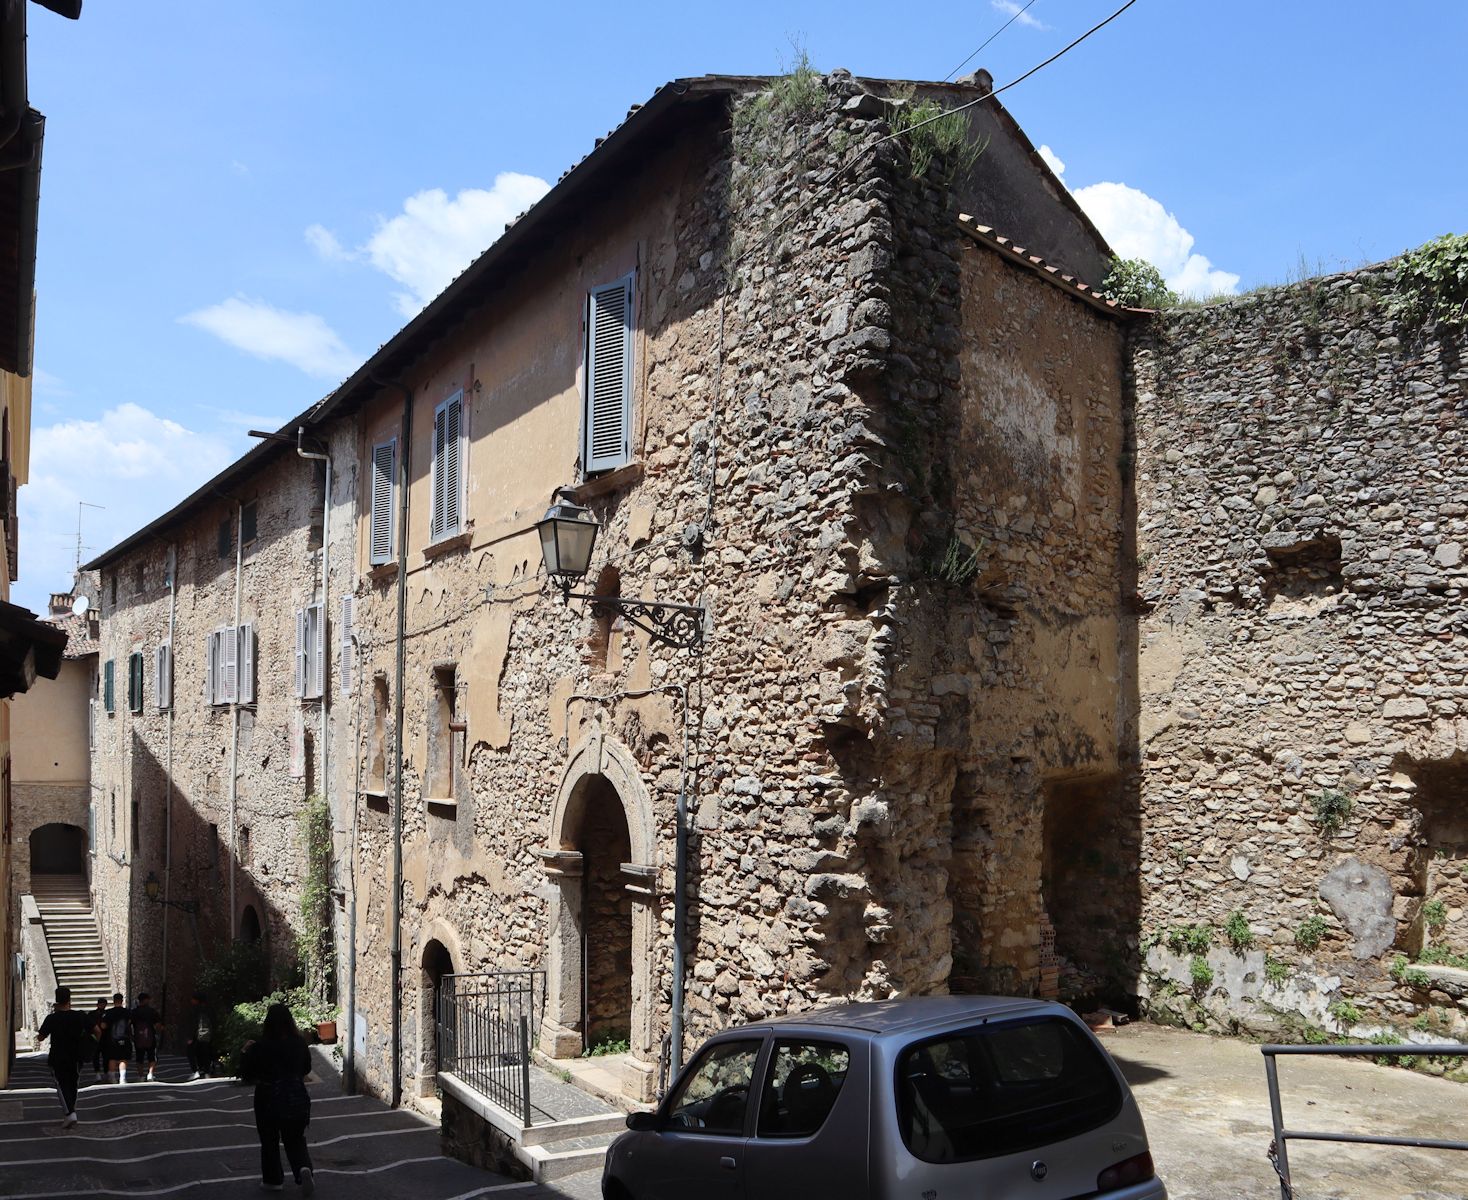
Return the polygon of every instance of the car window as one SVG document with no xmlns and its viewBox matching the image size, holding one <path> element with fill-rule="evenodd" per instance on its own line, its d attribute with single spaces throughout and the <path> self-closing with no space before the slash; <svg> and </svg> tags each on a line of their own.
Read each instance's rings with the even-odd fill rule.
<svg viewBox="0 0 1468 1200">
<path fill-rule="evenodd" d="M 1123 1093 L 1102 1051 L 1072 1022 L 1055 1017 L 1036 1020 L 989 1025 L 947 1034 L 908 1046 L 899 1058 L 896 1096 L 902 1137 L 913 1155 L 930 1162 L 962 1161 L 1015 1153 L 1075 1136 L 1106 1123 L 1118 1113 Z"/>
<path fill-rule="evenodd" d="M 668 1127 L 675 1129 L 713 1134 L 743 1134 L 754 1068 L 762 1042 L 757 1040 L 718 1043 L 709 1048 L 680 1083 L 668 1107 Z"/>
<path fill-rule="evenodd" d="M 820 1129 L 830 1112 L 845 1081 L 850 1059 L 849 1049 L 837 1043 L 782 1039 L 776 1042 L 764 1085 L 757 1132 L 760 1137 L 797 1137 L 813 1135 Z"/>
</svg>

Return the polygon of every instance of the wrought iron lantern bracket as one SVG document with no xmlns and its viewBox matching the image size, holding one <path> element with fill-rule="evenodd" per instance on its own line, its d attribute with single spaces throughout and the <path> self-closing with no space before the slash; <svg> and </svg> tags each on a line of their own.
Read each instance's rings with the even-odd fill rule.
<svg viewBox="0 0 1468 1200">
<path fill-rule="evenodd" d="M 676 649 L 696 649 L 703 643 L 706 612 L 701 606 L 651 601 L 641 599 L 571 592 L 569 581 L 557 580 L 566 602 L 574 599 L 588 602 L 594 614 L 615 613 L 646 632 L 655 640 Z"/>
</svg>

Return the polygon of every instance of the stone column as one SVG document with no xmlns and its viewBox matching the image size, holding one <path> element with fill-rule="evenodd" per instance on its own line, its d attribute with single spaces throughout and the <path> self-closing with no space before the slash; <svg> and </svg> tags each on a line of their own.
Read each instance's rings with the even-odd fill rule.
<svg viewBox="0 0 1468 1200">
<path fill-rule="evenodd" d="M 545 1013 L 539 1035 L 539 1045 L 542 1052 L 554 1058 L 575 1057 L 585 1048 L 585 1039 L 582 1027 L 582 924 L 583 856 L 578 851 L 544 850 L 539 852 L 544 862 L 546 874 L 559 891 L 551 906 L 550 931 L 547 953 Z"/>
</svg>

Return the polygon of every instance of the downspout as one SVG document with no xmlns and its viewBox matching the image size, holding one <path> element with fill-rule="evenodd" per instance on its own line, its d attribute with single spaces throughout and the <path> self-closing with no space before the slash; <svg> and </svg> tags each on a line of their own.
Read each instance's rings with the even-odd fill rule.
<svg viewBox="0 0 1468 1200">
<path fill-rule="evenodd" d="M 357 904 L 356 871 L 358 848 L 358 812 L 361 801 L 361 750 L 360 733 L 362 702 L 362 658 L 359 643 L 354 635 L 353 644 L 343 650 L 355 654 L 354 679 L 356 690 L 353 712 L 354 777 L 351 834 L 351 857 L 349 871 L 347 975 L 347 1013 L 343 1076 L 345 1091 L 356 1093 L 355 1056 L 356 983 Z"/>
<path fill-rule="evenodd" d="M 229 836 L 229 871 L 228 892 L 230 941 L 234 942 L 237 936 L 236 895 L 238 756 L 240 717 L 239 690 L 239 657 L 236 649 L 236 696 L 232 705 L 228 814 Z M 242 613 L 242 557 L 243 501 L 236 500 L 237 509 L 234 626 L 237 647 Z"/>
<path fill-rule="evenodd" d="M 171 892 L 172 826 L 172 797 L 173 793 L 172 748 L 174 717 L 173 679 L 174 669 L 174 640 L 176 628 L 177 570 L 177 544 L 168 549 L 169 618 L 168 625 L 168 668 L 169 690 L 165 732 L 165 831 L 162 930 L 161 1010 L 166 1020 L 168 1013 L 169 916 Z"/>
<path fill-rule="evenodd" d="M 325 466 L 321 575 L 321 599 L 323 618 L 321 637 L 325 639 L 329 615 L 329 517 L 332 477 L 330 454 L 304 450 L 304 425 L 298 429 L 297 454 L 304 459 L 323 462 Z M 330 795 L 329 716 L 329 688 L 324 679 L 320 710 L 320 778 L 329 802 Z M 330 662 L 330 654 L 324 654 L 325 661 Z"/>
<path fill-rule="evenodd" d="M 412 390 L 395 381 L 376 381 L 383 385 L 397 388 L 404 396 L 398 470 L 399 504 L 395 678 L 394 766 L 390 943 L 391 997 L 391 1105 L 395 1108 L 401 1105 L 402 1006 L 401 1001 L 401 919 L 403 862 L 402 857 L 403 765 L 405 655 L 411 423 L 413 404 Z"/>
</svg>

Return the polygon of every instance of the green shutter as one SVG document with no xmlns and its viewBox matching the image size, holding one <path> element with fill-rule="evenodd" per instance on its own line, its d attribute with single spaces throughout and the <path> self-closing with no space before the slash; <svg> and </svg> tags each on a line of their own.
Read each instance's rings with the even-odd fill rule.
<svg viewBox="0 0 1468 1200">
<path fill-rule="evenodd" d="M 103 689 L 104 709 L 110 715 L 115 712 L 115 663 L 112 659 L 104 663 L 104 682 Z"/>
<path fill-rule="evenodd" d="M 142 671 L 143 659 L 141 653 L 134 653 L 129 657 L 128 690 L 129 710 L 133 712 L 140 712 L 143 704 L 143 684 Z"/>
</svg>

